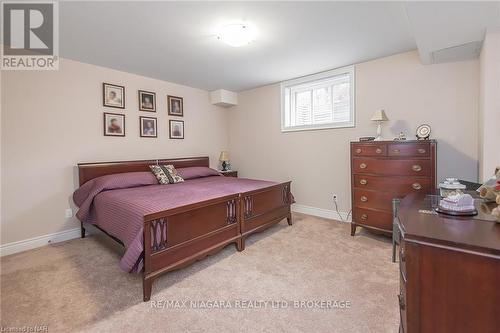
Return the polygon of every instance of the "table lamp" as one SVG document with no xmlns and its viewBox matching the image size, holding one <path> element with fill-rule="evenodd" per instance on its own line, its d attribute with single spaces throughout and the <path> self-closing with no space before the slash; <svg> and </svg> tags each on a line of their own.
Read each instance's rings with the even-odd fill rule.
<svg viewBox="0 0 500 333">
<path fill-rule="evenodd" d="M 222 163 L 222 171 L 228 171 L 227 168 L 227 163 L 225 162 L 229 161 L 229 153 L 226 151 L 221 151 L 219 159 Z"/>
<path fill-rule="evenodd" d="M 383 121 L 387 121 L 389 120 L 385 112 L 385 110 L 381 109 L 383 110 L 379 110 L 374 113 L 371 119 L 371 121 L 375 121 L 378 122 L 377 132 L 377 136 L 375 139 L 375 141 L 382 141 L 383 139 L 381 133 L 381 124 Z"/>
</svg>

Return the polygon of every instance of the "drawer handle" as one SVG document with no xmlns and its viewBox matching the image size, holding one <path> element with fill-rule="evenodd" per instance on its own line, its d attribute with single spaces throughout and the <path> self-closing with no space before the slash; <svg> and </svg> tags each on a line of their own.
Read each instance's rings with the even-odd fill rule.
<svg viewBox="0 0 500 333">
<path fill-rule="evenodd" d="M 400 153 L 400 150 L 398 149 L 393 149 L 393 153 L 398 154 Z"/>
<path fill-rule="evenodd" d="M 419 165 L 416 164 L 412 166 L 412 170 L 416 172 L 420 172 L 422 169 L 423 168 Z"/>
<path fill-rule="evenodd" d="M 367 220 L 368 217 L 367 214 L 362 214 L 361 216 L 361 220 L 365 220 L 363 221 Z"/>
<path fill-rule="evenodd" d="M 362 202 L 367 202 L 368 200 L 369 199 L 365 196 L 361 196 L 360 199 Z"/>
<path fill-rule="evenodd" d="M 377 155 L 378 153 L 379 155 L 382 151 L 382 149 L 378 148 L 376 150 Z"/>
<path fill-rule="evenodd" d="M 425 154 L 426 152 L 426 150 L 422 148 L 419 148 L 418 151 L 420 154 Z"/>
<path fill-rule="evenodd" d="M 366 179 L 362 179 L 358 182 L 362 185 L 367 185 L 367 180 Z"/>
<path fill-rule="evenodd" d="M 422 188 L 421 184 L 420 184 L 416 182 L 417 183 L 413 183 L 412 186 L 412 188 L 416 190 L 420 190 Z"/>
<path fill-rule="evenodd" d="M 362 169 L 364 169 L 368 166 L 364 163 L 361 163 L 359 167 Z"/>
<path fill-rule="evenodd" d="M 398 295 L 399 305 L 401 310 L 405 310 L 405 302 L 403 293 L 402 292 Z"/>
<path fill-rule="evenodd" d="M 361 148 L 357 148 L 356 151 L 357 154 L 359 154 L 363 151 L 362 150 Z"/>
</svg>

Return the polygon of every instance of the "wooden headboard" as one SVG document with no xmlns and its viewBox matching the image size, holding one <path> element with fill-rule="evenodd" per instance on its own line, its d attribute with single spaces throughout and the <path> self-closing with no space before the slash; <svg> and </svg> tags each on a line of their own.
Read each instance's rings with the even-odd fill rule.
<svg viewBox="0 0 500 333">
<path fill-rule="evenodd" d="M 162 159 L 127 161 L 108 162 L 86 163 L 78 163 L 79 175 L 79 184 L 80 186 L 86 182 L 94 178 L 106 175 L 129 172 L 150 171 L 149 165 L 158 164 L 172 164 L 176 168 L 192 167 L 197 166 L 209 167 L 209 157 L 191 157 L 187 158 Z"/>
</svg>

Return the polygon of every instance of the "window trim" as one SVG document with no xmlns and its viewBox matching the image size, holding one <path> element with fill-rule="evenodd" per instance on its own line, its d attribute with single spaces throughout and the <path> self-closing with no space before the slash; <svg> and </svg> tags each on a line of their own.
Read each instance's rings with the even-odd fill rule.
<svg viewBox="0 0 500 333">
<path fill-rule="evenodd" d="M 290 132 L 301 131 L 318 130 L 340 128 L 352 128 L 356 127 L 355 106 L 356 99 L 355 94 L 355 66 L 353 65 L 302 77 L 281 82 L 280 89 L 280 99 L 281 103 L 280 107 L 281 117 L 281 132 Z M 347 122 L 321 124 L 303 125 L 299 126 L 287 127 L 285 125 L 286 112 L 285 107 L 285 96 L 286 90 L 298 85 L 305 84 L 309 82 L 327 79 L 341 74 L 350 74 L 351 78 L 350 94 L 351 98 L 350 108 L 351 120 Z"/>
</svg>

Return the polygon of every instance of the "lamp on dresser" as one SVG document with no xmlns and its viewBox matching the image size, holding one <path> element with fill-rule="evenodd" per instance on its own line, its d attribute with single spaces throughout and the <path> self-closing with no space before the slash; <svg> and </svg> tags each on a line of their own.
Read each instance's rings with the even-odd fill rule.
<svg viewBox="0 0 500 333">
<path fill-rule="evenodd" d="M 389 120 L 385 112 L 385 110 L 381 109 L 383 110 L 379 110 L 374 113 L 371 119 L 371 121 L 375 121 L 378 123 L 377 130 L 377 135 L 375 139 L 373 140 L 378 141 L 382 141 L 383 139 L 381 133 L 381 123 Z"/>
<path fill-rule="evenodd" d="M 351 188 L 353 217 L 351 225 L 351 235 L 354 236 L 358 226 L 364 227 L 370 230 L 391 234 L 393 229 L 392 220 L 392 199 L 401 198 L 410 193 L 415 192 L 430 193 L 432 189 L 436 188 L 436 141 L 432 140 L 426 141 L 407 140 L 409 141 L 385 141 L 351 142 Z"/>
</svg>

